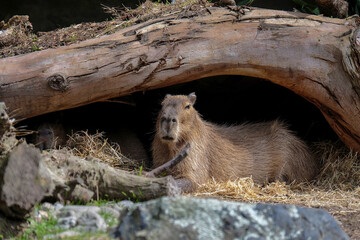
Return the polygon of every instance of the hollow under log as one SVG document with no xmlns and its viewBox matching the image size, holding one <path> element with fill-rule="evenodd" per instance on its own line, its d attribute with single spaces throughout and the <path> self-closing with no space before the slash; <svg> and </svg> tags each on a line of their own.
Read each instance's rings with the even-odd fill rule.
<svg viewBox="0 0 360 240">
<path fill-rule="evenodd" d="M 172 14 L 129 27 L 112 34 L 68 46 L 8 58 L 0 59 L 0 101 L 4 101 L 11 111 L 16 110 L 18 118 L 27 118 L 55 111 L 72 108 L 107 99 L 126 95 L 138 91 L 159 88 L 215 75 L 243 75 L 267 79 L 276 84 L 286 87 L 309 101 L 318 107 L 334 130 L 345 144 L 355 150 L 360 152 L 360 125 L 359 38 L 359 18 L 337 19 L 291 12 L 236 7 L 230 8 L 212 8 L 195 11 L 189 10 Z"/>
</svg>

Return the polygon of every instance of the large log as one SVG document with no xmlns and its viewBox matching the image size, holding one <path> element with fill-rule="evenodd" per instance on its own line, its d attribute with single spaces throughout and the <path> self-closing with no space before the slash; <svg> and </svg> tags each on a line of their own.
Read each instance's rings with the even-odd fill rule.
<svg viewBox="0 0 360 240">
<path fill-rule="evenodd" d="M 356 151 L 360 151 L 360 116 L 359 49 L 360 39 L 358 23 L 360 18 L 336 19 L 290 12 L 255 9 L 249 9 L 235 8 L 208 8 L 195 12 L 190 10 L 155 19 L 123 29 L 113 34 L 72 45 L 0 60 L 0 101 L 5 101 L 11 110 L 17 110 L 18 118 L 26 118 L 54 111 L 71 108 L 110 98 L 127 95 L 133 92 L 162 87 L 215 75 L 246 75 L 265 79 L 288 88 L 317 106 L 343 142 Z"/>
<path fill-rule="evenodd" d="M 92 199 L 105 198 L 109 200 L 129 199 L 133 200 L 142 201 L 157 198 L 163 196 L 172 196 L 180 194 L 180 189 L 174 179 L 170 176 L 159 178 L 147 178 L 134 175 L 122 170 L 116 169 L 102 162 L 98 159 L 84 159 L 71 155 L 67 150 L 53 150 L 49 152 L 41 154 L 39 149 L 27 144 L 23 142 L 19 144 L 15 137 L 11 123 L 6 112 L 5 104 L 0 102 L 0 130 L 5 130 L 0 133 L 0 224 L 1 222 L 1 213 L 13 218 L 22 218 L 32 209 L 34 205 L 44 200 L 71 201 L 76 202 L 81 201 L 86 202 Z"/>
<path fill-rule="evenodd" d="M 135 201 L 143 201 L 157 198 L 163 196 L 172 196 L 180 194 L 180 190 L 175 181 L 171 176 L 160 178 L 148 178 L 137 176 L 121 170 L 112 168 L 112 167 L 95 159 L 91 160 L 85 160 L 71 155 L 65 151 L 54 150 L 47 154 L 40 154 L 40 150 L 23 142 L 17 146 L 5 157 L 0 158 L 0 211 L 9 217 L 18 218 L 22 218 L 32 209 L 34 205 L 45 200 L 59 201 L 86 202 L 92 199 L 96 200 L 97 198 L 112 200 L 130 199 Z"/>
</svg>

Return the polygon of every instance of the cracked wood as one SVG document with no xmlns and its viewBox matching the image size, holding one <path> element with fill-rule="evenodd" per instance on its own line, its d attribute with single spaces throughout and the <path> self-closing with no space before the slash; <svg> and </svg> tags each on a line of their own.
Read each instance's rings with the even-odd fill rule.
<svg viewBox="0 0 360 240">
<path fill-rule="evenodd" d="M 11 111 L 17 110 L 17 118 L 25 118 L 84 105 L 101 100 L 127 95 L 133 92 L 163 87 L 216 75 L 244 75 L 266 79 L 289 89 L 315 104 L 344 143 L 360 152 L 360 110 L 359 53 L 360 36 L 357 16 L 346 19 L 328 18 L 291 12 L 235 7 L 229 8 L 209 8 L 199 12 L 188 10 L 161 17 L 120 30 L 115 33 L 72 45 L 4 59 L 0 59 L 0 101 L 4 101 Z M 53 81 L 50 87 L 49 80 Z"/>
</svg>

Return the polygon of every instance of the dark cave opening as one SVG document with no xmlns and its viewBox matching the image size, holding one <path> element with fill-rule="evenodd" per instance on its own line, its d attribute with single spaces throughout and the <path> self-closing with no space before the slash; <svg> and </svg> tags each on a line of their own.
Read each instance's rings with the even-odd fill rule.
<svg viewBox="0 0 360 240">
<path fill-rule="evenodd" d="M 18 124 L 32 130 L 36 130 L 37 126 L 44 122 L 54 122 L 62 124 L 67 132 L 89 129 L 89 133 L 95 133 L 96 130 L 105 132 L 105 137 L 120 144 L 129 145 L 134 144 L 134 139 L 143 145 L 149 159 L 151 159 L 151 144 L 155 131 L 155 124 L 162 100 L 166 94 L 188 94 L 195 91 L 197 97 L 197 101 L 194 106 L 204 119 L 219 124 L 239 124 L 243 122 L 258 122 L 279 119 L 285 121 L 294 132 L 308 143 L 322 141 L 336 141 L 338 138 L 321 113 L 314 105 L 287 89 L 262 79 L 239 76 L 215 76 L 194 81 L 187 83 L 159 89 L 135 93 L 130 96 L 123 97 L 106 102 L 100 102 L 77 108 L 48 114 L 29 119 Z M 138 151 L 135 147 L 130 155 L 134 155 Z M 29 136 L 28 141 L 32 141 Z"/>
</svg>

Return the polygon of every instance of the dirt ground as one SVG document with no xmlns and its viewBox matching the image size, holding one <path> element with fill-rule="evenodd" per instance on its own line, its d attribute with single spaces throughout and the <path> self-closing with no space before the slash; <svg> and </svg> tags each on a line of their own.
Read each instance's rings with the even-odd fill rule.
<svg viewBox="0 0 360 240">
<path fill-rule="evenodd" d="M 339 221 L 345 232 L 349 235 L 351 239 L 360 239 L 360 158 L 355 154 L 342 153 L 334 152 L 333 155 L 327 154 L 322 161 L 324 165 L 322 173 L 315 182 L 306 187 L 300 188 L 296 186 L 273 186 L 262 188 L 251 185 L 244 193 L 244 188 L 250 183 L 242 183 L 235 186 L 237 187 L 215 184 L 208 184 L 192 195 L 200 197 L 214 197 L 233 201 L 256 202 L 265 202 L 277 204 L 294 204 L 307 207 L 321 208 L 327 210 Z M 87 39 L 100 37 L 107 34 L 110 34 L 120 29 L 162 14 L 165 12 L 169 12 L 180 9 L 176 5 L 168 6 L 147 2 L 133 11 L 127 10 L 119 12 L 113 9 L 108 9 L 109 12 L 113 11 L 114 19 L 110 21 L 95 23 L 83 23 L 57 30 L 46 32 L 33 33 L 31 24 L 26 16 L 18 16 L 14 17 L 7 22 L 0 22 L 0 58 L 4 58 L 36 51 L 68 45 L 74 44 Z M 190 5 L 183 7 L 181 11 L 195 11 L 207 4 L 200 1 L 193 1 Z M 335 163 L 337 160 L 337 163 L 328 167 L 327 162 Z M 351 159 L 348 164 L 344 159 Z"/>
</svg>

